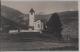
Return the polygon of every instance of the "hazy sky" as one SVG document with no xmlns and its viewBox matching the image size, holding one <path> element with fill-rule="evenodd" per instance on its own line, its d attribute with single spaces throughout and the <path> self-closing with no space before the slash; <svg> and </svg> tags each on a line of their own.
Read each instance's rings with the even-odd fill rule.
<svg viewBox="0 0 80 52">
<path fill-rule="evenodd" d="M 34 2 L 28 1 L 6 1 L 2 2 L 2 5 L 6 5 L 7 6 L 18 10 L 22 12 L 23 13 L 28 13 L 31 8 L 35 8 L 33 9 L 37 12 L 36 13 L 44 14 L 48 14 L 56 12 L 69 11 L 78 10 L 78 3 L 75 1 L 49 1 L 51 2 L 45 1 L 46 2 L 39 1 L 35 2 L 37 1 Z"/>
</svg>

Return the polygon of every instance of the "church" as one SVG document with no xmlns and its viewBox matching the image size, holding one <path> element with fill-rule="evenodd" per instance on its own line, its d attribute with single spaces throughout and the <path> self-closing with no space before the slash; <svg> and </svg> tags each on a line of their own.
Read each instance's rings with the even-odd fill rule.
<svg viewBox="0 0 80 52">
<path fill-rule="evenodd" d="M 43 29 L 43 22 L 40 20 L 35 20 L 35 12 L 33 8 L 31 8 L 31 10 L 29 12 L 29 29 L 28 29 L 31 33 L 31 31 L 34 32 L 41 32 Z"/>
<path fill-rule="evenodd" d="M 28 28 L 29 29 L 24 30 L 26 29 L 21 29 L 13 30 L 9 30 L 9 33 L 20 32 L 38 32 L 42 33 L 43 28 L 44 30 L 43 26 L 44 28 L 43 23 L 39 18 L 37 21 L 35 16 L 36 16 L 35 12 L 33 8 L 31 8 L 29 12 L 29 16 L 28 21 L 29 19 Z M 27 26 L 26 25 L 26 27 L 27 27 Z"/>
</svg>

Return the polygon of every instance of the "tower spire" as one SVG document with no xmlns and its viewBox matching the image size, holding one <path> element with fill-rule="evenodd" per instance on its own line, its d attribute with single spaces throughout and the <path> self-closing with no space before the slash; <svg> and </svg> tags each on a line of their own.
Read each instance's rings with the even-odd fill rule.
<svg viewBox="0 0 80 52">
<path fill-rule="evenodd" d="M 31 13 L 31 15 L 36 12 L 34 10 L 32 7 L 29 12 Z"/>
</svg>

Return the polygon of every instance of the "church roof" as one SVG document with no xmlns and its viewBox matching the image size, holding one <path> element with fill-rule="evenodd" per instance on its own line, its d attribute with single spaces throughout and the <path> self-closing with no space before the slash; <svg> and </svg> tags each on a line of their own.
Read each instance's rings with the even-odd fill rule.
<svg viewBox="0 0 80 52">
<path fill-rule="evenodd" d="M 29 12 L 32 12 L 30 13 L 35 12 L 33 8 L 31 8 Z"/>
<path fill-rule="evenodd" d="M 38 21 L 39 19 L 42 23 L 44 21 L 40 18 L 35 18 L 34 22 Z"/>
</svg>

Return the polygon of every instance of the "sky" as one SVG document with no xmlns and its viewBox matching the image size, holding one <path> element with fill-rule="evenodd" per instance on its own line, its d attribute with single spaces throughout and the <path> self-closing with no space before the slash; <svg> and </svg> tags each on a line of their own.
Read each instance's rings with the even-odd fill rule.
<svg viewBox="0 0 80 52">
<path fill-rule="evenodd" d="M 29 1 L 2 1 L 1 3 L 2 5 L 6 5 L 7 6 L 15 9 L 20 11 L 21 12 L 26 14 L 29 13 L 30 9 L 33 8 L 37 14 L 48 14 L 56 12 L 70 11 L 74 11 L 78 10 L 78 5 L 77 1 L 43 1 L 45 2 L 41 1 L 33 1 L 35 2 Z"/>
</svg>

